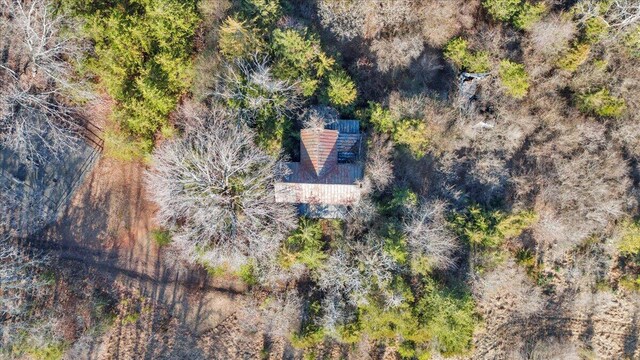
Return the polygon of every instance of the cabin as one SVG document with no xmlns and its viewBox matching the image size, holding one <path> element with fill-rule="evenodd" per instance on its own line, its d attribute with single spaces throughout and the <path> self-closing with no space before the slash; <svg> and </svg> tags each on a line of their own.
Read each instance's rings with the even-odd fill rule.
<svg viewBox="0 0 640 360">
<path fill-rule="evenodd" d="M 311 128 L 301 130 L 300 161 L 287 163 L 290 173 L 275 184 L 276 202 L 297 204 L 300 215 L 316 218 L 344 218 L 349 207 L 360 201 L 362 189 L 361 183 L 364 172 L 363 165 L 357 161 L 362 145 L 359 120 L 338 120 L 327 125 L 323 128 Z"/>
</svg>

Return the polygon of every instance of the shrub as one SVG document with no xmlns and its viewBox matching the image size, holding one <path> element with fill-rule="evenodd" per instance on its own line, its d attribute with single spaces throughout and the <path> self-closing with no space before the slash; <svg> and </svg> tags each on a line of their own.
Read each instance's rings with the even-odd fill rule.
<svg viewBox="0 0 640 360">
<path fill-rule="evenodd" d="M 220 26 L 218 45 L 220 53 L 228 59 L 241 58 L 245 58 L 254 53 L 262 51 L 264 45 L 262 40 L 257 33 L 256 29 L 253 28 L 244 21 L 239 20 L 233 17 L 228 17 Z"/>
<path fill-rule="evenodd" d="M 318 88 L 319 84 L 319 80 L 332 70 L 335 63 L 334 59 L 328 56 L 321 50 L 319 41 L 316 36 L 310 35 L 306 32 L 301 32 L 291 29 L 282 30 L 277 28 L 272 34 L 272 49 L 276 60 L 274 68 L 275 75 L 282 79 L 300 81 L 304 96 L 312 96 Z"/>
<path fill-rule="evenodd" d="M 194 1 L 161 0 L 155 1 L 130 1 L 118 0 L 105 3 L 87 2 L 79 0 L 71 0 L 63 4 L 72 12 L 85 19 L 85 32 L 95 45 L 95 51 L 87 63 L 87 68 L 96 74 L 107 91 L 117 102 L 115 114 L 123 129 L 134 135 L 151 140 L 158 129 L 166 123 L 168 114 L 174 109 L 181 95 L 189 88 L 192 77 L 191 55 L 193 48 L 193 37 L 199 20 Z"/>
<path fill-rule="evenodd" d="M 519 64 L 508 60 L 503 60 L 500 65 L 499 74 L 502 85 L 506 88 L 506 92 L 511 96 L 517 99 L 521 99 L 525 97 L 528 91 L 529 85 L 528 77 L 523 64 Z"/>
<path fill-rule="evenodd" d="M 638 58 L 640 57 L 640 25 L 638 25 L 625 36 L 624 41 L 624 45 L 626 49 L 630 56 Z"/>
<path fill-rule="evenodd" d="M 591 49 L 590 45 L 586 44 L 574 44 L 571 48 L 558 62 L 558 66 L 562 69 L 573 72 L 582 64 L 588 59 Z"/>
<path fill-rule="evenodd" d="M 614 117 L 612 118 L 620 117 L 626 109 L 625 100 L 611 95 L 608 89 L 602 89 L 595 92 L 578 95 L 577 100 L 579 109 L 584 112 L 591 113 L 604 117 Z"/>
<path fill-rule="evenodd" d="M 317 325 L 317 320 L 321 315 L 322 307 L 320 302 L 316 300 L 309 303 L 306 310 L 307 315 L 303 320 L 301 330 L 293 335 L 291 339 L 291 343 L 294 348 L 301 349 L 306 349 L 322 343 L 325 337 L 325 331 L 321 326 Z"/>
<path fill-rule="evenodd" d="M 384 108 L 381 104 L 373 102 L 369 102 L 369 107 L 367 113 L 370 122 L 374 127 L 377 132 L 384 133 L 392 133 L 394 126 L 394 120 L 390 111 Z"/>
<path fill-rule="evenodd" d="M 626 275 L 619 279 L 619 286 L 627 290 L 632 291 L 640 291 L 640 276 Z"/>
<path fill-rule="evenodd" d="M 522 0 L 483 0 L 482 5 L 493 18 L 500 21 L 507 22 L 511 21 L 520 11 L 522 4 Z"/>
<path fill-rule="evenodd" d="M 519 237 L 523 231 L 537 221 L 537 216 L 534 212 L 528 211 L 522 211 L 508 215 L 498 210 L 488 210 L 477 205 L 473 205 L 461 213 L 454 213 L 450 218 L 450 227 L 454 231 L 462 238 L 471 244 L 487 248 L 495 248 L 501 245 L 505 239 Z"/>
<path fill-rule="evenodd" d="M 623 222 L 621 226 L 622 230 L 620 239 L 617 244 L 617 247 L 621 254 L 625 256 L 635 256 L 640 255 L 640 222 L 636 220 L 637 221 L 627 221 Z"/>
<path fill-rule="evenodd" d="M 376 131 L 389 134 L 394 142 L 399 145 L 406 147 L 412 155 L 418 158 L 424 156 L 430 143 L 429 136 L 429 132 L 426 123 L 418 119 L 395 119 L 393 115 L 389 110 L 385 109 L 378 103 L 370 102 L 367 114 L 369 118 L 369 122 L 373 125 Z"/>
<path fill-rule="evenodd" d="M 483 0 L 482 5 L 493 18 L 497 20 L 510 23 L 520 30 L 528 30 L 535 22 L 539 21 L 546 10 L 546 6 L 542 2 L 532 5 L 529 1 L 519 0 Z"/>
<path fill-rule="evenodd" d="M 489 71 L 490 67 L 488 53 L 484 52 L 473 52 L 469 50 L 467 41 L 459 37 L 457 37 L 449 41 L 445 46 L 444 51 L 444 55 L 456 65 L 459 69 L 475 73 L 480 73 Z"/>
<path fill-rule="evenodd" d="M 405 119 L 400 121 L 396 122 L 392 137 L 395 142 L 406 147 L 414 157 L 419 158 L 425 155 L 426 152 L 430 143 L 427 126 L 424 121 L 413 119 Z"/>
<path fill-rule="evenodd" d="M 390 342 L 401 341 L 402 356 L 409 358 L 420 356 L 428 356 L 428 350 L 435 350 L 446 356 L 466 353 L 470 348 L 476 321 L 474 311 L 474 303 L 469 294 L 449 290 L 441 286 L 431 279 L 426 278 L 419 290 L 421 297 L 417 299 L 411 294 L 410 289 L 404 282 L 396 280 L 397 284 L 395 292 L 399 293 L 405 299 L 399 306 L 389 307 L 380 302 L 379 298 L 373 298 L 365 305 L 359 306 L 358 315 L 363 333 L 367 334 L 370 339 Z"/>
<path fill-rule="evenodd" d="M 240 266 L 237 272 L 237 276 L 241 278 L 243 282 L 249 286 L 252 286 L 258 284 L 258 281 L 255 270 L 255 266 L 251 263 L 247 263 Z"/>
<path fill-rule="evenodd" d="M 407 187 L 400 187 L 394 189 L 392 193 L 392 198 L 388 202 L 385 207 L 385 211 L 390 214 L 397 214 L 401 209 L 406 208 L 411 208 L 417 206 L 418 202 L 418 195 L 413 191 Z"/>
<path fill-rule="evenodd" d="M 524 30 L 528 30 L 537 22 L 541 19 L 546 10 L 545 4 L 541 2 L 535 5 L 531 5 L 529 2 L 525 2 L 522 6 L 520 11 L 516 14 L 512 21 L 512 23 L 516 28 Z"/>
<path fill-rule="evenodd" d="M 425 294 L 418 302 L 417 307 L 421 318 L 421 322 L 426 324 L 431 337 L 436 340 L 437 348 L 443 355 L 450 356 L 467 352 L 471 347 L 473 334 L 476 322 L 474 311 L 475 305 L 471 297 L 468 293 L 455 292 L 442 287 L 432 280 L 427 278 L 424 290 Z"/>
<path fill-rule="evenodd" d="M 136 139 L 121 132 L 113 130 L 108 130 L 103 133 L 104 141 L 104 149 L 105 155 L 122 161 L 145 160 L 150 153 L 153 146 L 152 141 L 147 139 Z"/>
<path fill-rule="evenodd" d="M 282 15 L 282 7 L 279 0 L 241 0 L 240 7 L 240 11 L 244 18 L 255 21 L 262 27 L 268 27 L 274 24 Z"/>
<path fill-rule="evenodd" d="M 600 17 L 592 17 L 585 22 L 581 34 L 581 40 L 583 43 L 592 44 L 597 42 L 603 38 L 607 34 L 609 25 Z"/>
<path fill-rule="evenodd" d="M 322 266 L 328 255 L 323 250 L 324 245 L 322 228 L 319 221 L 312 220 L 305 218 L 301 218 L 297 229 L 285 240 L 283 250 L 280 256 L 280 263 L 284 268 L 288 268 L 297 263 L 301 263 L 305 265 L 310 269 L 316 269 Z"/>
<path fill-rule="evenodd" d="M 165 230 L 151 230 L 151 235 L 154 240 L 160 247 L 168 245 L 171 243 L 171 234 L 169 231 Z"/>
<path fill-rule="evenodd" d="M 409 257 L 409 250 L 407 246 L 407 241 L 406 237 L 402 231 L 397 227 L 393 225 L 388 225 L 386 231 L 384 238 L 384 251 L 397 263 L 403 265 L 407 264 Z"/>
<path fill-rule="evenodd" d="M 160 0 L 151 2 L 143 1 L 114 1 L 104 5 L 87 4 L 79 0 L 66 3 L 73 11 L 85 18 L 87 34 L 95 44 L 95 56 L 88 60 L 88 68 L 98 75 L 110 96 L 117 100 L 115 115 L 125 130 L 134 135 L 148 139 L 152 139 L 155 132 L 166 123 L 167 116 L 175 107 L 180 96 L 189 88 L 192 77 L 191 66 L 192 41 L 198 20 L 195 1 Z"/>
<path fill-rule="evenodd" d="M 342 71 L 334 71 L 329 74 L 327 90 L 327 97 L 330 104 L 339 108 L 343 108 L 353 104 L 357 96 L 357 91 L 354 83 L 346 72 Z"/>
</svg>

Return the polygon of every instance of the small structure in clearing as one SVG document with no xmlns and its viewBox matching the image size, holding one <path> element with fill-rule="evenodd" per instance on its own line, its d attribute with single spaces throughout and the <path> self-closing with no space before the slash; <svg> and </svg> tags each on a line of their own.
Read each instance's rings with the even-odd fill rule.
<svg viewBox="0 0 640 360">
<path fill-rule="evenodd" d="M 356 162 L 360 152 L 361 140 L 359 121 L 355 120 L 339 120 L 325 126 L 325 128 L 313 128 L 301 130 L 301 137 L 300 162 L 290 162 L 286 164 L 291 173 L 275 184 L 276 202 L 297 204 L 300 214 L 316 218 L 341 218 L 345 216 L 348 207 L 358 202 L 361 196 L 361 181 L 363 177 L 363 165 Z"/>
</svg>

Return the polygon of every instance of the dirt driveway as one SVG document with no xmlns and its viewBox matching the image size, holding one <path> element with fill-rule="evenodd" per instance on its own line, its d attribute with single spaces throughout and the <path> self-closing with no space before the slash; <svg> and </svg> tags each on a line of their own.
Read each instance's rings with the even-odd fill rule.
<svg viewBox="0 0 640 360">
<path fill-rule="evenodd" d="M 196 270 L 175 259 L 165 248 L 160 249 L 149 234 L 156 226 L 153 220 L 156 207 L 145 195 L 143 180 L 144 164 L 137 162 L 128 162 L 102 157 L 80 187 L 62 218 L 46 233 L 47 242 L 53 242 L 59 259 L 72 266 L 89 266 L 110 277 L 116 284 L 133 290 L 168 308 L 174 317 L 180 319 L 186 327 L 197 333 L 211 330 L 233 313 L 243 299 L 244 285 L 232 279 L 219 278 L 211 279 L 204 270 Z"/>
</svg>

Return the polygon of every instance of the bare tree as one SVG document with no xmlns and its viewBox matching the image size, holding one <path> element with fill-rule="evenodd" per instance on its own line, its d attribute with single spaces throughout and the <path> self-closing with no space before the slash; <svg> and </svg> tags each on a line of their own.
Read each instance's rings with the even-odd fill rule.
<svg viewBox="0 0 640 360">
<path fill-rule="evenodd" d="M 393 144 L 387 135 L 375 133 L 368 142 L 365 166 L 365 180 L 366 184 L 365 189 L 370 190 L 383 191 L 389 186 L 393 179 L 393 165 L 392 160 L 393 148 Z"/>
<path fill-rule="evenodd" d="M 576 14 L 580 15 L 580 21 L 583 22 L 593 18 L 598 18 L 605 22 L 611 28 L 622 30 L 632 26 L 640 22 L 640 3 L 634 0 L 614 0 L 610 2 L 605 2 L 594 0 L 582 0 L 576 4 Z"/>
<path fill-rule="evenodd" d="M 297 290 L 295 288 L 270 294 L 265 298 L 261 293 L 254 293 L 249 299 L 249 303 L 239 311 L 238 316 L 240 324 L 248 331 L 253 332 L 258 331 L 261 326 L 263 330 L 267 335 L 283 338 L 288 337 L 295 329 L 299 328 L 299 320 L 301 316 L 302 302 Z"/>
<path fill-rule="evenodd" d="M 533 284 L 524 271 L 513 262 L 508 262 L 485 275 L 474 283 L 473 288 L 474 294 L 478 301 L 479 310 L 484 313 L 492 313 L 492 309 L 500 308 L 506 310 L 503 314 L 510 317 L 527 317 L 536 314 L 542 309 L 544 300 L 540 289 Z M 506 321 L 514 319 L 509 318 L 505 319 L 499 319 L 494 316 L 494 320 Z"/>
<path fill-rule="evenodd" d="M 232 116 L 219 108 L 199 116 L 185 119 L 185 132 L 183 138 L 171 140 L 161 145 L 154 153 L 152 169 L 146 174 L 146 183 L 153 199 L 160 207 L 158 219 L 162 225 L 173 230 L 175 243 L 190 260 L 203 260 L 213 266 L 227 265 L 234 269 L 250 258 L 269 258 L 275 255 L 283 238 L 295 225 L 294 207 L 275 203 L 273 183 L 288 170 L 279 160 L 266 154 L 254 144 L 252 132 L 243 125 L 233 121 Z"/>
<path fill-rule="evenodd" d="M 6 234 L 19 237 L 24 236 L 35 229 L 39 229 L 54 219 L 57 214 L 49 207 L 42 190 L 34 191 L 30 191 L 23 186 L 12 186 L 17 185 L 13 180 L 0 183 L 0 234 Z"/>
<path fill-rule="evenodd" d="M 0 235 L 0 339 L 2 334 L 2 324 L 12 318 L 22 316 L 27 304 L 29 297 L 42 286 L 42 282 L 37 278 L 37 268 L 43 264 L 44 260 L 35 257 L 22 250 L 15 245 L 9 235 Z"/>
<path fill-rule="evenodd" d="M 250 60 L 237 59 L 235 63 L 227 64 L 222 75 L 219 80 L 215 95 L 231 104 L 236 108 L 243 119 L 250 125 L 260 116 L 268 111 L 270 116 L 281 117 L 292 117 L 301 104 L 298 95 L 297 84 L 277 79 L 272 75 L 268 57 L 260 58 L 256 55 Z"/>
<path fill-rule="evenodd" d="M 426 257 L 430 267 L 437 269 L 444 269 L 454 266 L 453 254 L 457 248 L 457 237 L 448 228 L 445 216 L 446 210 L 446 204 L 441 201 L 423 201 L 419 206 L 410 210 L 404 224 L 404 231 L 407 235 L 408 244 L 411 249 L 412 256 L 420 255 Z"/>
<path fill-rule="evenodd" d="M 314 106 L 304 111 L 301 117 L 303 127 L 310 129 L 318 128 L 322 129 L 329 125 L 338 121 L 339 115 L 338 111 L 332 107 L 326 106 Z"/>
<path fill-rule="evenodd" d="M 533 24 L 529 32 L 529 38 L 535 50 L 544 55 L 555 55 L 568 48 L 569 43 L 576 33 L 576 27 L 575 23 L 566 19 L 561 16 L 551 16 Z"/>
<path fill-rule="evenodd" d="M 78 140 L 77 132 L 78 124 L 73 115 L 73 108 L 62 100 L 69 93 L 78 96 L 86 97 L 91 95 L 79 83 L 71 80 L 73 69 L 70 63 L 82 53 L 79 41 L 61 33 L 61 28 L 70 25 L 69 20 L 58 14 L 51 13 L 51 4 L 45 0 L 2 0 L 4 7 L 0 11 L 0 17 L 5 23 L 0 34 L 0 47 L 7 49 L 6 55 L 0 63 L 0 81 L 4 82 L 0 90 L 0 144 L 13 149 L 24 163 L 31 163 L 45 160 L 51 156 L 56 156 L 74 148 Z"/>
<path fill-rule="evenodd" d="M 533 148 L 530 153 L 536 160 L 540 192 L 537 200 L 539 208 L 553 211 L 538 225 L 543 227 L 547 224 L 555 224 L 557 231 L 558 225 L 566 231 L 557 234 L 565 244 L 576 244 L 591 234 L 602 231 L 613 221 L 625 214 L 629 202 L 630 180 L 628 176 L 629 168 L 621 153 L 606 139 L 604 126 L 596 124 L 582 124 L 575 127 L 567 128 L 558 125 L 554 130 L 561 132 L 560 136 L 552 142 L 547 141 Z"/>
</svg>

